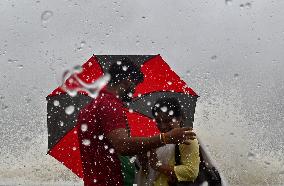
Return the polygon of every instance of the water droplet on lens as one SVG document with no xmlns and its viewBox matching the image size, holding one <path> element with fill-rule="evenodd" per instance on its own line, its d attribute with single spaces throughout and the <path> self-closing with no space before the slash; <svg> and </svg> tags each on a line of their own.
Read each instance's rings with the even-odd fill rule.
<svg viewBox="0 0 284 186">
<path fill-rule="evenodd" d="M 75 107 L 71 105 L 72 106 L 68 106 L 65 110 L 65 113 L 69 115 L 73 114 L 73 113 L 75 109 Z"/>
<path fill-rule="evenodd" d="M 247 156 L 250 161 L 254 159 L 255 158 L 255 154 L 251 152 L 250 151 L 247 155 Z"/>
<path fill-rule="evenodd" d="M 225 0 L 226 5 L 231 5 L 232 4 L 232 0 Z"/>
<path fill-rule="evenodd" d="M 57 100 L 56 100 L 53 102 L 54 106 L 59 106 L 60 102 Z"/>
<path fill-rule="evenodd" d="M 218 56 L 215 55 L 211 56 L 212 61 L 213 60 L 216 60 L 218 58 L 216 57 Z"/>
<path fill-rule="evenodd" d="M 245 4 L 246 8 L 251 8 L 251 4 L 252 3 L 248 2 Z"/>
<path fill-rule="evenodd" d="M 239 75 L 240 74 L 236 73 L 234 75 L 235 78 L 239 77 Z"/>
<path fill-rule="evenodd" d="M 114 149 L 112 148 L 110 148 L 109 151 L 112 155 L 114 153 Z"/>
<path fill-rule="evenodd" d="M 41 20 L 43 21 L 47 21 L 53 16 L 53 12 L 49 10 L 45 11 L 41 14 Z"/>
<path fill-rule="evenodd" d="M 123 66 L 122 68 L 124 72 L 125 71 L 128 69 L 127 66 Z"/>
<path fill-rule="evenodd" d="M 103 139 L 103 135 L 99 135 L 98 137 L 100 141 L 101 140 Z"/>
<path fill-rule="evenodd" d="M 8 63 L 14 63 L 18 61 L 17 59 L 8 59 Z"/>
<path fill-rule="evenodd" d="M 168 107 L 164 106 L 162 107 L 161 108 L 162 113 L 163 112 L 167 112 L 167 108 Z"/>
<path fill-rule="evenodd" d="M 130 163 L 134 163 L 136 159 L 135 155 L 134 157 L 132 157 L 129 159 Z"/>
<path fill-rule="evenodd" d="M 64 124 L 61 120 L 59 124 L 61 127 L 64 126 Z"/>
<path fill-rule="evenodd" d="M 83 139 L 82 142 L 83 145 L 88 146 L 89 146 L 91 142 L 90 141 L 89 139 Z"/>
<path fill-rule="evenodd" d="M 86 132 L 88 128 L 88 125 L 86 124 L 82 124 L 81 127 L 82 132 Z"/>
</svg>

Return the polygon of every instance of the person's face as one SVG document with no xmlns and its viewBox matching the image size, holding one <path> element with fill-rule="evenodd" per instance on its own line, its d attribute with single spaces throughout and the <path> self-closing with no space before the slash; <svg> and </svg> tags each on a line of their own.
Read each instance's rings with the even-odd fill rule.
<svg viewBox="0 0 284 186">
<path fill-rule="evenodd" d="M 166 113 L 160 112 L 158 112 L 158 114 L 155 118 L 156 121 L 158 125 L 158 127 L 161 132 L 167 132 L 175 128 L 180 128 L 181 118 L 182 117 L 174 117 L 170 116 Z"/>
</svg>

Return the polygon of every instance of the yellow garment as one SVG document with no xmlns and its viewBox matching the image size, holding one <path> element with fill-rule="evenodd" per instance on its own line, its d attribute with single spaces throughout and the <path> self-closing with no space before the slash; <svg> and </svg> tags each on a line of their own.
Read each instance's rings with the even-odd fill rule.
<svg viewBox="0 0 284 186">
<path fill-rule="evenodd" d="M 200 156 L 199 155 L 199 145 L 197 139 L 193 140 L 189 140 L 190 144 L 190 145 L 181 144 L 179 147 L 181 158 L 181 165 L 175 166 L 175 157 L 174 152 L 168 163 L 170 166 L 174 166 L 174 171 L 178 181 L 193 181 L 197 178 L 199 171 Z M 168 186 L 168 180 L 167 176 L 161 173 L 160 173 L 156 180 L 154 182 L 154 186 Z"/>
</svg>

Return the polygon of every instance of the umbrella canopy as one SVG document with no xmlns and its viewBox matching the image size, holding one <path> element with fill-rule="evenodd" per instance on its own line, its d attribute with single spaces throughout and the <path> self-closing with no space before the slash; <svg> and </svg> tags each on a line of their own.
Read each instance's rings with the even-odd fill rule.
<svg viewBox="0 0 284 186">
<path fill-rule="evenodd" d="M 124 57 L 127 57 L 141 67 L 144 77 L 144 81 L 137 86 L 133 95 L 133 100 L 126 109 L 129 112 L 126 112 L 128 124 L 132 136 L 151 136 L 159 133 L 155 123 L 150 112 L 152 103 L 153 105 L 156 99 L 165 96 L 176 97 L 182 105 L 188 123 L 193 121 L 196 101 L 198 96 L 192 89 L 188 87 L 184 81 L 173 71 L 160 55 L 93 55 L 82 67 L 82 71 L 75 75 L 85 83 L 93 83 L 99 78 L 107 72 L 111 64 L 120 60 Z M 93 99 L 89 96 L 87 92 L 82 89 L 76 96 L 70 96 L 62 86 L 55 89 L 52 93 L 47 96 L 47 105 L 48 145 L 48 153 L 75 173 L 78 177 L 83 178 L 83 172 L 80 154 L 77 131 L 81 129 L 76 126 L 77 116 L 80 110 Z M 82 84 L 72 75 L 65 81 L 64 86 L 70 90 L 82 87 Z"/>
</svg>

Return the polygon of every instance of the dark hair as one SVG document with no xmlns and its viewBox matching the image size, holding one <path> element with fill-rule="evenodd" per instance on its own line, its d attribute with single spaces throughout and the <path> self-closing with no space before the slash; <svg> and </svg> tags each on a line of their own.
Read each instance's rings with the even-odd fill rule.
<svg viewBox="0 0 284 186">
<path fill-rule="evenodd" d="M 109 83 L 113 84 L 117 84 L 121 82 L 123 80 L 131 79 L 136 85 L 139 83 L 143 82 L 144 78 L 143 74 L 141 71 L 140 67 L 136 66 L 129 58 L 125 57 L 124 57 L 119 60 L 111 65 L 108 71 L 109 75 L 110 73 L 111 78 Z"/>
<path fill-rule="evenodd" d="M 163 98 L 159 98 L 156 102 L 152 108 L 152 113 L 154 118 L 156 117 L 156 113 L 160 112 L 164 112 L 167 113 L 168 116 L 173 117 L 178 117 L 183 116 L 180 103 L 179 103 L 178 99 L 177 99 L 173 97 L 167 97 Z"/>
</svg>

